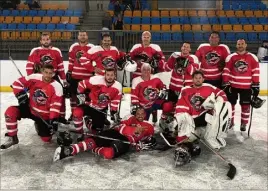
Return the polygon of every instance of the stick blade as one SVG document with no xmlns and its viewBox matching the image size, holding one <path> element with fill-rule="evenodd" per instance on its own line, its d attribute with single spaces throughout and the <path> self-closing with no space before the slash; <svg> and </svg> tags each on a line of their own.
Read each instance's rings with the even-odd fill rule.
<svg viewBox="0 0 268 191">
<path fill-rule="evenodd" d="M 229 163 L 228 162 L 229 167 L 230 167 L 228 172 L 227 175 L 231 180 L 233 179 L 236 174 L 236 168 L 233 164 Z"/>
</svg>

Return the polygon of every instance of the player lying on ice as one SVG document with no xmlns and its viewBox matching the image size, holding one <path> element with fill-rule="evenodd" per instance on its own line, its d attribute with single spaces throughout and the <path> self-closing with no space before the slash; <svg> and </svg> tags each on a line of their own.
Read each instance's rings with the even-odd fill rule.
<svg viewBox="0 0 268 191">
<path fill-rule="evenodd" d="M 53 79 L 54 73 L 55 75 L 53 65 L 49 64 L 44 64 L 42 70 L 42 74 L 32 74 L 28 76 L 22 77 L 15 81 L 12 85 L 14 94 L 18 100 L 19 106 L 9 106 L 5 112 L 5 117 L 7 132 L 5 135 L 7 139 L 1 146 L 1 149 L 6 149 L 14 145 L 19 143 L 17 135 L 18 130 L 17 125 L 17 121 L 23 118 L 27 118 L 31 119 L 35 121 L 35 126 L 36 130 L 42 141 L 46 142 L 50 142 L 53 134 L 57 129 L 57 122 L 60 115 L 60 110 L 62 102 L 63 97 L 62 86 L 58 82 Z M 29 91 L 29 98 L 25 90 L 27 87 Z"/>
<path fill-rule="evenodd" d="M 142 108 L 137 108 L 135 116 L 131 116 L 127 119 L 122 121 L 119 125 L 115 126 L 115 128 L 102 131 L 97 135 L 92 134 L 88 135 L 85 134 L 84 140 L 78 143 L 67 146 L 61 146 L 56 149 L 54 156 L 54 161 L 60 160 L 64 158 L 76 155 L 80 152 L 90 151 L 105 158 L 106 159 L 110 159 L 118 157 L 124 154 L 130 150 L 132 145 L 137 151 L 149 149 L 155 146 L 156 140 L 152 137 L 154 134 L 154 128 L 151 124 L 144 120 L 146 116 L 146 111 Z M 64 139 L 57 142 L 62 142 L 62 145 L 66 145 Z"/>
<path fill-rule="evenodd" d="M 212 148 L 219 149 L 226 146 L 225 138 L 231 122 L 232 112 L 230 103 L 227 100 L 225 93 L 221 90 L 209 84 L 203 83 L 204 79 L 204 74 L 200 71 L 195 71 L 193 74 L 193 85 L 182 88 L 180 96 L 176 106 L 175 115 L 174 114 L 174 110 L 171 103 L 165 103 L 163 106 L 163 113 L 159 123 L 163 138 L 170 144 L 176 144 L 175 155 L 175 165 L 182 165 L 190 162 L 191 158 L 192 157 L 200 154 L 200 149 L 196 142 L 197 138 L 193 133 L 205 140 Z"/>
</svg>

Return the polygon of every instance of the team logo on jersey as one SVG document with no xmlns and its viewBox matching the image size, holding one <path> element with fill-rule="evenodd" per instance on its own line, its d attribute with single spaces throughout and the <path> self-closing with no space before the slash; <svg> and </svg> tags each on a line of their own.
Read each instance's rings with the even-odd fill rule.
<svg viewBox="0 0 268 191">
<path fill-rule="evenodd" d="M 216 65 L 220 60 L 220 55 L 216 52 L 210 52 L 206 54 L 205 58 L 208 64 L 211 65 Z"/>
<path fill-rule="evenodd" d="M 104 93 L 100 93 L 98 97 L 98 103 L 103 105 L 107 105 L 108 104 L 110 99 L 108 95 Z"/>
<path fill-rule="evenodd" d="M 83 56 L 84 52 L 81 50 L 82 51 L 77 51 L 76 54 L 76 59 L 78 60 Z"/>
<path fill-rule="evenodd" d="M 40 63 L 44 65 L 45 64 L 51 64 L 53 62 L 53 58 L 52 60 L 51 56 L 47 55 L 43 55 L 40 60 Z"/>
<path fill-rule="evenodd" d="M 195 108 L 196 110 L 200 110 L 203 103 L 205 99 L 201 96 L 199 95 L 192 95 L 194 96 L 190 96 L 190 102 L 194 109 Z"/>
<path fill-rule="evenodd" d="M 236 62 L 234 66 L 235 66 L 235 70 L 240 73 L 245 73 L 248 69 L 248 65 L 245 61 L 241 60 L 240 60 Z"/>
<path fill-rule="evenodd" d="M 35 89 L 33 96 L 33 100 L 39 105 L 45 105 L 47 101 L 48 97 L 41 89 L 37 89 L 36 91 Z"/>
<path fill-rule="evenodd" d="M 114 68 L 115 66 L 115 62 L 112 58 L 108 57 L 107 57 L 103 59 L 102 64 L 104 68 Z"/>
<path fill-rule="evenodd" d="M 158 97 L 158 93 L 157 89 L 149 87 L 144 90 L 144 94 L 143 94 L 145 98 L 149 101 L 157 100 L 155 99 Z"/>
</svg>

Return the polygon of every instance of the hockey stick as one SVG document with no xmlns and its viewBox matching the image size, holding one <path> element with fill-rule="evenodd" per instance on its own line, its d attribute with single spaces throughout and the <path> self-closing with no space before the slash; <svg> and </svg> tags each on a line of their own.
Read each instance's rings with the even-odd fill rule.
<svg viewBox="0 0 268 191">
<path fill-rule="evenodd" d="M 233 179 L 236 174 L 236 168 L 232 163 L 228 162 L 228 160 L 224 158 L 221 154 L 216 151 L 204 141 L 197 135 L 195 133 L 191 132 L 197 139 L 199 139 L 202 144 L 203 144 L 217 156 L 223 161 L 227 164 L 229 165 L 229 171 L 227 172 L 227 176 L 231 179 Z"/>
<path fill-rule="evenodd" d="M 9 48 L 9 58 L 10 60 L 13 64 L 21 76 L 22 78 L 23 76 L 21 72 L 14 61 L 11 56 L 10 47 Z"/>
<path fill-rule="evenodd" d="M 160 135 L 168 146 L 171 147 L 175 148 L 177 144 L 173 145 L 170 144 L 168 140 L 164 137 L 163 133 L 161 131 Z"/>
<path fill-rule="evenodd" d="M 251 106 L 251 113 L 250 118 L 250 122 L 248 130 L 248 137 L 250 137 L 250 131 L 252 123 L 253 111 L 253 106 Z"/>
</svg>

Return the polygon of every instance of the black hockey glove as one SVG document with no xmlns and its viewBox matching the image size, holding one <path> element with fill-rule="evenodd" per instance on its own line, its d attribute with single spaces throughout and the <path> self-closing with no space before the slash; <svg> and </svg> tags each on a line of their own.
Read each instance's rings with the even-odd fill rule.
<svg viewBox="0 0 268 191">
<path fill-rule="evenodd" d="M 67 71 L 66 76 L 66 80 L 70 85 L 72 82 L 72 72 L 71 71 Z"/>
<path fill-rule="evenodd" d="M 224 83 L 222 85 L 222 89 L 226 94 L 230 94 L 231 92 L 231 87 L 229 82 Z"/>
<path fill-rule="evenodd" d="M 159 61 L 155 59 L 151 59 L 153 60 L 149 61 L 150 66 L 154 69 L 158 68 L 159 64 Z"/>
<path fill-rule="evenodd" d="M 86 98 L 86 94 L 77 94 L 77 105 L 80 106 L 84 104 L 85 104 Z"/>
<path fill-rule="evenodd" d="M 111 111 L 111 120 L 115 122 L 116 123 L 120 122 L 120 120 L 121 120 L 118 112 L 116 111 Z"/>
<path fill-rule="evenodd" d="M 58 145 L 63 146 L 70 146 L 72 144 L 73 140 L 70 133 L 66 131 L 62 132 L 59 132 L 57 135 L 57 141 Z"/>
<path fill-rule="evenodd" d="M 27 107 L 29 103 L 29 99 L 27 93 L 24 91 L 22 91 L 20 92 L 15 95 L 18 100 L 18 104 L 21 106 L 22 105 L 27 105 Z"/>
<path fill-rule="evenodd" d="M 33 73 L 41 73 L 42 65 L 39 63 L 34 63 L 33 69 Z"/>
<path fill-rule="evenodd" d="M 53 135 L 58 129 L 58 121 L 56 119 L 52 119 L 47 121 L 49 130 L 50 130 L 50 134 Z"/>
<path fill-rule="evenodd" d="M 131 106 L 130 111 L 132 112 L 129 112 L 133 115 L 135 115 L 137 110 L 139 107 L 139 105 L 138 104 L 134 104 L 132 105 Z"/>
<path fill-rule="evenodd" d="M 164 88 L 161 90 L 160 90 L 158 95 L 159 99 L 166 99 L 166 98 L 168 95 L 168 90 Z"/>
<path fill-rule="evenodd" d="M 251 87 L 252 96 L 255 97 L 257 97 L 259 95 L 260 89 L 260 84 L 258 83 L 254 83 L 256 84 L 252 84 Z"/>
</svg>

